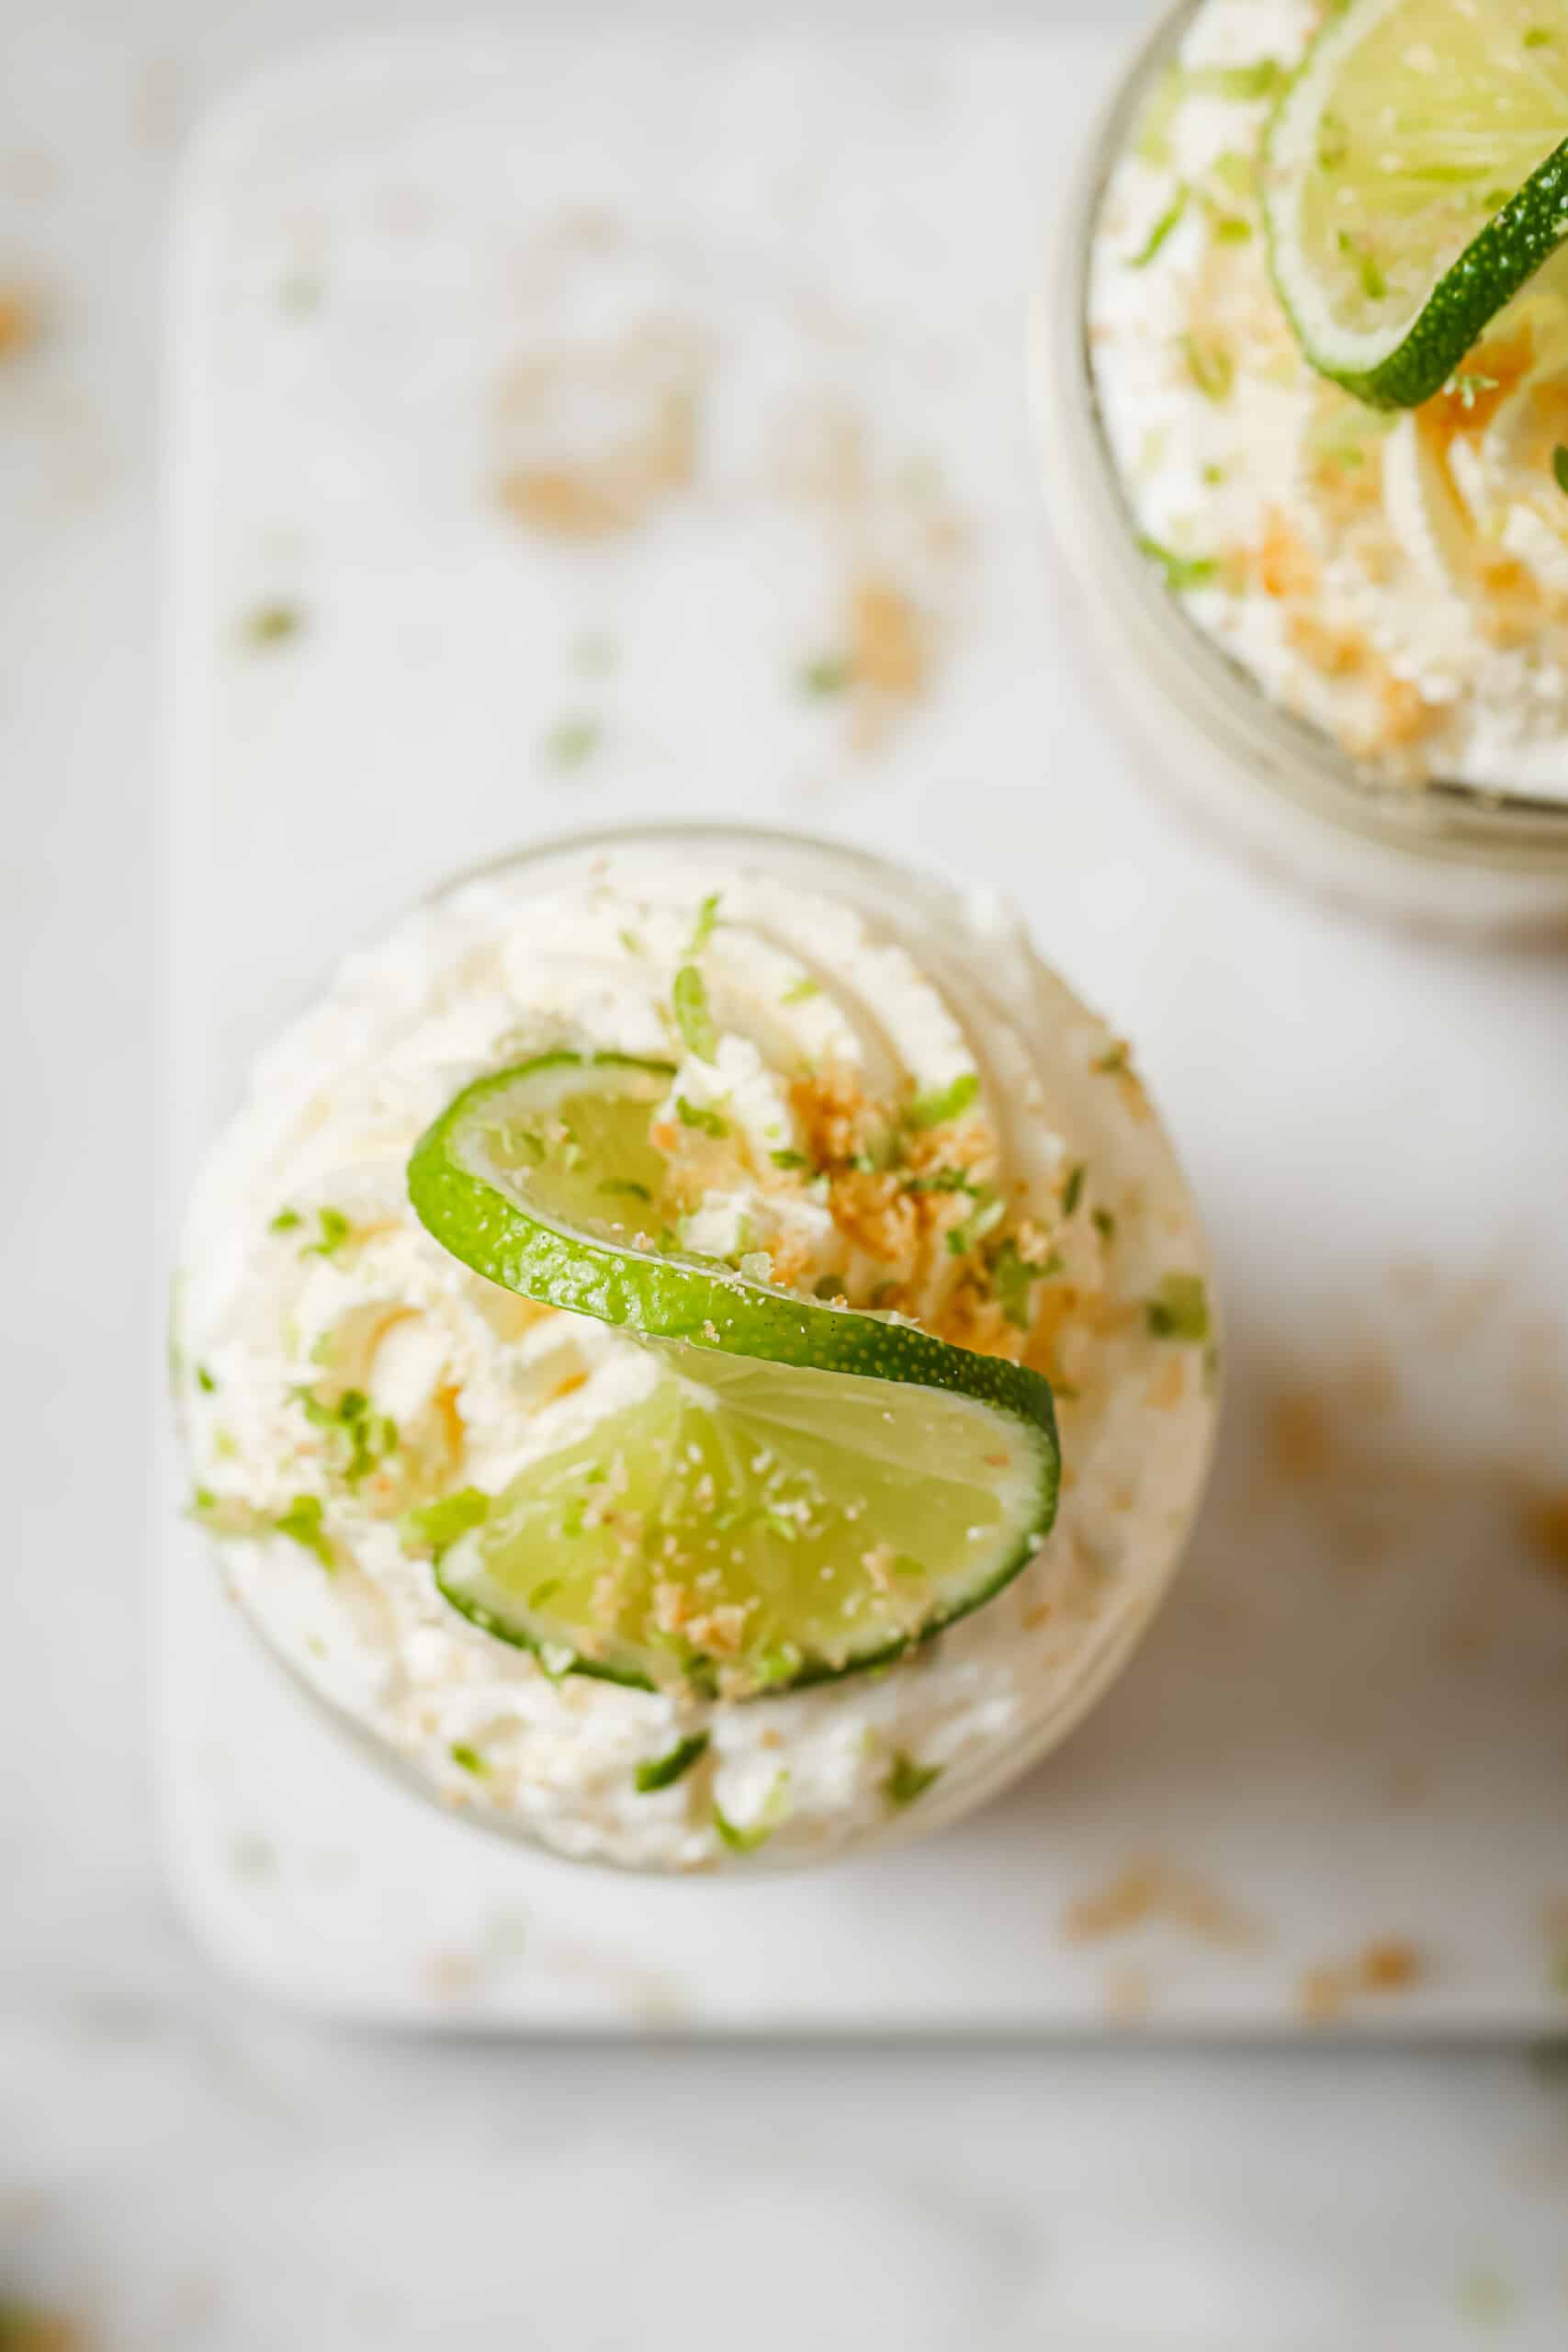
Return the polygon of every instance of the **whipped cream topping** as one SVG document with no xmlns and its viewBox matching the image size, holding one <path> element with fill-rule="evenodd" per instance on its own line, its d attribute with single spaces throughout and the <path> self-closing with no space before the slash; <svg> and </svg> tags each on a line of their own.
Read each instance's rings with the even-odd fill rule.
<svg viewBox="0 0 1568 2352">
<path fill-rule="evenodd" d="M 876 1833 L 899 1812 L 897 1758 L 942 1775 L 919 1803 L 932 1818 L 981 1792 L 1077 1710 L 1156 1601 L 1184 1536 L 1203 1476 L 1215 1410 L 1206 1351 L 1148 1306 L 1205 1268 L 1192 1205 L 1122 1047 L 1032 956 L 995 907 L 865 907 L 843 894 L 829 854 L 631 846 L 526 861 L 426 904 L 344 966 L 329 992 L 258 1063 L 245 1104 L 202 1170 L 184 1238 L 177 1324 L 179 1407 L 202 1519 L 215 1532 L 231 1587 L 288 1664 L 442 1795 L 515 1824 L 564 1853 L 660 1868 L 700 1868 L 726 1857 L 716 1822 L 775 1821 L 768 1851 L 804 1859 Z M 409 1506 L 471 1486 L 493 1494 L 536 1458 L 633 1398 L 650 1376 L 645 1353 L 609 1327 L 505 1294 L 449 1258 L 415 1220 L 403 1189 L 407 1155 L 424 1126 L 472 1077 L 560 1045 L 679 1059 L 671 1097 L 723 1107 L 734 1166 L 705 1183 L 682 1240 L 803 1292 L 826 1276 L 858 1306 L 876 1296 L 939 1329 L 1037 1363 L 1057 1381 L 1068 1482 L 1057 1524 L 1033 1565 L 983 1609 L 892 1671 L 745 1703 L 705 1702 L 560 1676 L 457 1616 L 399 1529 Z M 861 1170 L 818 1179 L 822 1125 L 974 1084 L 961 1147 L 1039 1264 L 1027 1329 L 988 1293 L 982 1254 L 947 1238 L 972 1196 L 921 1192 L 931 1216 L 897 1215 Z M 718 1042 L 713 1060 L 684 1049 L 671 991 L 696 937 Z M 635 1769 L 699 1729 L 710 1736 L 701 1765 L 664 1791 L 638 1792 Z"/>
</svg>

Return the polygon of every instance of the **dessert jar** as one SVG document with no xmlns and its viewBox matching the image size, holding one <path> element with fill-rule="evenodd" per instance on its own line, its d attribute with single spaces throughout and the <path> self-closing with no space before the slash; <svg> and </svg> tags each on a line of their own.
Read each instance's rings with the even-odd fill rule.
<svg viewBox="0 0 1568 2352">
<path fill-rule="evenodd" d="M 840 845 L 768 832 L 693 825 L 592 835 L 519 854 L 449 882 L 344 963 L 322 997 L 261 1058 L 247 1102 L 208 1157 L 185 1227 L 175 1342 L 176 1410 L 216 1569 L 274 1656 L 391 1773 L 478 1824 L 568 1857 L 663 1872 L 793 1865 L 891 1842 L 953 1822 L 1010 1781 L 1065 1736 L 1116 1674 L 1174 1577 L 1201 1497 L 1218 1415 L 1219 1334 L 1201 1223 L 1127 1048 L 1038 958 L 1019 919 L 999 900 Z M 530 1308 L 443 1254 L 402 1198 L 406 1154 L 433 1114 L 475 1070 L 515 1059 L 518 1025 L 571 1018 L 623 1040 L 662 935 L 680 940 L 700 909 L 719 910 L 720 989 L 757 970 L 802 1023 L 852 1016 L 873 1054 L 919 1060 L 926 1035 L 972 1059 L 983 1101 L 995 1103 L 1001 1167 L 1053 1242 L 1033 1333 L 1054 1376 L 1065 1468 L 1056 1521 L 1026 1567 L 980 1607 L 891 1666 L 771 1695 L 692 1702 L 546 1667 L 459 1615 L 443 1598 L 428 1561 L 400 1550 L 395 1494 L 378 1519 L 372 1478 L 325 1504 L 292 1492 L 321 1467 L 299 1405 L 326 1330 L 351 1335 L 361 1398 L 352 1442 L 387 1422 L 411 1452 L 423 1442 L 420 1382 L 436 1385 L 475 1453 L 450 1474 L 457 1487 L 483 1482 L 484 1419 L 513 1408 L 495 1399 L 540 1393 L 552 1346 L 633 1347 L 590 1318 Z M 639 1785 L 639 1769 L 694 1741 L 701 1756 L 669 1784 Z M 418 1361 L 446 1345 L 457 1318 L 468 1354 L 438 1376 Z M 818 972 L 809 988 L 777 981 L 796 953 Z"/>
<path fill-rule="evenodd" d="M 1250 673 L 1199 626 L 1139 545 L 1140 527 L 1112 449 L 1097 380 L 1090 334 L 1093 264 L 1110 184 L 1205 0 L 1187 0 L 1164 13 L 1106 101 L 1055 228 L 1033 306 L 1029 364 L 1039 464 L 1050 530 L 1090 642 L 1101 697 L 1135 748 L 1142 772 L 1196 816 L 1220 827 L 1234 843 L 1294 881 L 1372 912 L 1487 935 L 1557 934 L 1568 928 L 1568 801 L 1433 775 L 1417 785 L 1383 780 L 1355 763 L 1325 732 L 1269 698 Z"/>
</svg>

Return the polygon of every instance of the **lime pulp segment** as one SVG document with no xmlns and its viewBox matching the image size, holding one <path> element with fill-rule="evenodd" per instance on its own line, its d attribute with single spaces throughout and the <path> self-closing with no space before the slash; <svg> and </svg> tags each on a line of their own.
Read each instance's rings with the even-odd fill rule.
<svg viewBox="0 0 1568 2352">
<path fill-rule="evenodd" d="M 1568 18 L 1554 0 L 1353 0 L 1330 13 L 1278 105 L 1266 138 L 1262 186 L 1271 265 L 1281 300 L 1310 364 L 1375 407 L 1411 407 L 1437 393 L 1501 308 L 1568 233 Z"/>
</svg>

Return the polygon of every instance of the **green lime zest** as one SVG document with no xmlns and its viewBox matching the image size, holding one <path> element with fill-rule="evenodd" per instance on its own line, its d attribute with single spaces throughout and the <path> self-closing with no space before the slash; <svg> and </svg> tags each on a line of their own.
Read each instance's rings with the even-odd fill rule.
<svg viewBox="0 0 1568 2352">
<path fill-rule="evenodd" d="M 668 1788 L 682 1778 L 708 1749 L 711 1736 L 705 1729 L 683 1737 L 662 1755 L 639 1762 L 634 1770 L 634 1785 L 638 1793 L 650 1793 Z"/>
<path fill-rule="evenodd" d="M 899 1810 L 912 1804 L 930 1789 L 942 1775 L 945 1767 L 939 1765 L 923 1767 L 919 1765 L 902 1749 L 895 1754 L 883 1784 L 883 1792 L 890 1805 Z"/>
<path fill-rule="evenodd" d="M 1145 268 L 1155 260 L 1185 215 L 1190 198 L 1190 189 L 1187 182 L 1181 182 L 1169 204 L 1155 221 L 1143 245 L 1129 258 L 1128 266 L 1137 269 Z"/>
<path fill-rule="evenodd" d="M 480 1490 L 470 1487 L 455 1491 L 430 1503 L 405 1512 L 399 1522 L 400 1540 L 407 1551 L 428 1551 L 437 1563 L 462 1537 L 483 1524 L 489 1514 L 492 1498 Z"/>
<path fill-rule="evenodd" d="M 302 1249 L 301 1256 L 318 1255 L 323 1258 L 331 1258 L 349 1238 L 353 1230 L 352 1222 L 343 1212 L 333 1206 L 320 1206 L 317 1211 L 317 1238 Z"/>
<path fill-rule="evenodd" d="M 789 1779 L 788 1770 L 780 1770 L 754 1821 L 741 1827 L 728 1818 L 716 1798 L 712 1807 L 713 1826 L 725 1846 L 735 1854 L 747 1855 L 761 1849 L 786 1816 Z"/>
<path fill-rule="evenodd" d="M 711 1064 L 717 1060 L 718 1034 L 711 1014 L 705 985 L 695 965 L 687 963 L 677 971 L 673 983 L 672 1001 L 675 1024 L 683 1042 L 694 1056 Z"/>
<path fill-rule="evenodd" d="M 471 1745 L 462 1742 L 453 1742 L 448 1749 L 452 1761 L 470 1775 L 479 1778 L 488 1777 L 490 1770 L 488 1760 Z"/>
<path fill-rule="evenodd" d="M 1201 1277 L 1190 1273 L 1174 1272 L 1164 1277 L 1157 1295 L 1145 1302 L 1145 1320 L 1152 1336 L 1200 1343 L 1210 1336 L 1211 1321 L 1205 1285 Z"/>
<path fill-rule="evenodd" d="M 397 1450 L 400 1440 L 396 1422 L 389 1416 L 375 1412 L 364 1392 L 349 1387 L 333 1400 L 321 1399 L 312 1389 L 296 1390 L 296 1399 L 311 1425 L 323 1432 L 328 1441 L 328 1468 L 355 1486 Z"/>
<path fill-rule="evenodd" d="M 747 1699 L 898 1656 L 985 1600 L 1032 1557 L 1054 1512 L 1058 1457 L 1048 1387 L 1032 1371 L 843 1305 L 841 1270 L 822 1278 L 833 1304 L 773 1287 L 743 1258 L 739 1272 L 607 1221 L 597 1189 L 614 1169 L 648 1166 L 650 1190 L 662 1182 L 649 1125 L 668 1093 L 668 1066 L 560 1050 L 468 1087 L 423 1137 L 409 1165 L 410 1196 L 423 1223 L 452 1254 L 505 1289 L 617 1327 L 647 1349 L 646 1370 L 631 1396 L 536 1458 L 442 1554 L 435 1575 L 444 1597 L 488 1632 L 532 1650 L 552 1667 L 642 1685 Z M 517 1135 L 559 1125 L 588 1139 L 580 1167 L 519 1151 Z M 891 1561 L 919 1555 L 931 1571 L 916 1594 L 894 1585 Z M 966 1104 L 976 1083 L 971 1072 L 940 1107 Z M 976 1216 L 988 1230 L 1001 1204 L 985 1200 Z"/>
<path fill-rule="evenodd" d="M 721 893 L 714 892 L 704 898 L 700 903 L 686 952 L 689 957 L 694 958 L 705 951 L 710 941 L 716 922 Z"/>
<path fill-rule="evenodd" d="M 906 1124 L 913 1128 L 922 1130 L 937 1127 L 956 1120 L 977 1101 L 980 1081 L 975 1072 L 967 1071 L 957 1076 L 946 1086 L 921 1093 L 908 1105 L 905 1114 Z"/>
<path fill-rule="evenodd" d="M 312 1555 L 329 1574 L 336 1574 L 336 1557 L 323 1524 L 323 1507 L 321 1498 L 305 1492 L 296 1497 L 285 1510 L 271 1522 L 275 1530 Z"/>
<path fill-rule="evenodd" d="M 1163 571 L 1168 588 L 1177 593 L 1210 583 L 1217 576 L 1218 565 L 1213 558 L 1186 556 L 1169 548 L 1147 534 L 1139 535 L 1136 542 L 1139 551 Z"/>
</svg>

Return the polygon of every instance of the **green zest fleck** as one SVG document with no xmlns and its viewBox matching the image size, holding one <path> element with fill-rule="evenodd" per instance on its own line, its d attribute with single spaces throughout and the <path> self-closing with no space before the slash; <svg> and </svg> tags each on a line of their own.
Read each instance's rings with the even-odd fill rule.
<svg viewBox="0 0 1568 2352">
<path fill-rule="evenodd" d="M 265 648 L 277 645 L 298 635 L 303 627 L 303 616 L 298 608 L 282 603 L 275 603 L 258 607 L 249 615 L 243 625 L 243 633 L 246 642 L 254 648 Z"/>
<path fill-rule="evenodd" d="M 316 1255 L 330 1259 L 349 1237 L 353 1229 L 351 1221 L 342 1211 L 331 1206 L 318 1208 L 318 1238 L 301 1250 L 301 1256 Z"/>
<path fill-rule="evenodd" d="M 295 1498 L 285 1511 L 273 1521 L 276 1531 L 311 1553 L 329 1574 L 335 1573 L 337 1562 L 323 1525 L 323 1507 L 320 1498 L 310 1494 L 302 1494 Z"/>
<path fill-rule="evenodd" d="M 958 1225 L 949 1228 L 946 1237 L 947 1249 L 952 1255 L 966 1255 L 1000 1222 L 1006 1212 L 1005 1203 L 1001 1199 L 994 1197 L 981 1203 L 971 1215 Z"/>
<path fill-rule="evenodd" d="M 684 1095 L 677 1095 L 675 1107 L 680 1123 L 688 1128 L 696 1130 L 715 1138 L 722 1138 L 728 1134 L 728 1125 L 722 1116 L 708 1107 L 693 1103 Z"/>
<path fill-rule="evenodd" d="M 696 966 L 687 963 L 676 972 L 672 992 L 673 1010 L 676 1027 L 690 1051 L 710 1064 L 717 1059 L 718 1035 L 710 1012 L 705 986 Z"/>
<path fill-rule="evenodd" d="M 1128 266 L 1137 269 L 1147 267 L 1157 255 L 1184 216 L 1191 194 L 1186 182 L 1179 184 L 1175 197 L 1153 225 L 1144 244 L 1129 260 Z"/>
<path fill-rule="evenodd" d="M 819 982 L 809 977 L 805 977 L 792 984 L 783 993 L 780 999 L 781 1005 L 791 1005 L 805 1001 L 819 993 Z"/>
<path fill-rule="evenodd" d="M 427 1550 L 437 1563 L 463 1535 L 484 1521 L 490 1511 L 491 1498 L 479 1489 L 467 1487 L 428 1504 L 404 1513 L 399 1523 L 399 1536 L 405 1549 L 412 1551 Z"/>
<path fill-rule="evenodd" d="M 959 1075 L 945 1088 L 931 1091 L 916 1097 L 905 1114 L 906 1122 L 911 1128 L 927 1129 L 944 1125 L 960 1117 L 976 1100 L 979 1091 L 979 1081 L 976 1073 L 970 1071 Z"/>
<path fill-rule="evenodd" d="M 591 757 L 600 743 L 603 730 L 599 720 L 591 718 L 581 717 L 560 720 L 546 736 L 541 748 L 547 762 L 558 770 L 570 770 L 581 766 Z"/>
<path fill-rule="evenodd" d="M 1147 1328 L 1154 1336 L 1200 1343 L 1208 1338 L 1211 1326 L 1205 1287 L 1201 1278 L 1189 1273 L 1169 1273 L 1164 1278 L 1157 1295 L 1145 1304 Z"/>
<path fill-rule="evenodd" d="M 1115 1235 L 1116 1222 L 1113 1213 L 1102 1206 L 1095 1206 L 1091 1211 L 1091 1220 L 1103 1243 L 1109 1244 Z"/>
<path fill-rule="evenodd" d="M 705 897 L 700 903 L 687 953 L 694 958 L 702 953 L 710 941 L 716 921 L 721 893 L 716 892 Z"/>
<path fill-rule="evenodd" d="M 882 1784 L 883 1792 L 888 1802 L 894 1808 L 903 1808 L 915 1802 L 941 1777 L 944 1768 L 941 1766 L 920 1767 L 906 1752 L 900 1749 L 895 1755 L 888 1771 Z"/>
<path fill-rule="evenodd" d="M 743 1828 L 729 1820 L 716 1799 L 712 1810 L 713 1825 L 723 1844 L 731 1851 L 739 1854 L 749 1854 L 760 1849 L 780 1826 L 787 1809 L 788 1770 L 783 1769 L 778 1774 L 754 1822 Z"/>
<path fill-rule="evenodd" d="M 609 1197 L 622 1197 L 634 1198 L 645 1204 L 651 1201 L 652 1195 L 649 1188 L 637 1181 L 629 1179 L 607 1179 L 600 1182 L 596 1188 L 599 1194 Z"/>
<path fill-rule="evenodd" d="M 1144 112 L 1138 129 L 1134 149 L 1143 161 L 1156 165 L 1169 161 L 1169 132 L 1179 109 L 1190 96 L 1206 96 L 1236 102 L 1255 102 L 1277 96 L 1288 77 L 1285 68 L 1277 60 L 1266 59 L 1237 66 L 1168 67 Z"/>
<path fill-rule="evenodd" d="M 770 1158 L 773 1165 L 784 1170 L 799 1170 L 808 1169 L 811 1164 L 806 1156 L 794 1148 L 782 1148 L 771 1151 Z"/>
<path fill-rule="evenodd" d="M 1161 568 L 1165 575 L 1167 586 L 1174 593 L 1205 584 L 1215 577 L 1217 567 L 1213 559 L 1205 557 L 1188 557 L 1179 554 L 1146 534 L 1139 536 L 1136 543 L 1140 552 Z"/>
<path fill-rule="evenodd" d="M 210 1395 L 216 1392 L 218 1385 L 209 1369 L 204 1364 L 197 1364 L 195 1368 L 195 1376 L 197 1385 L 201 1393 Z"/>
<path fill-rule="evenodd" d="M 819 1277 L 812 1288 L 815 1296 L 825 1301 L 831 1301 L 844 1295 L 845 1275 L 841 1272 L 830 1272 Z"/>
<path fill-rule="evenodd" d="M 1091 1070 L 1097 1074 L 1115 1074 L 1128 1071 L 1130 1068 L 1129 1048 L 1125 1041 L 1117 1040 L 1091 1063 Z"/>
<path fill-rule="evenodd" d="M 1527 49 L 1535 49 L 1550 45 L 1553 37 L 1551 30 L 1542 27 L 1535 27 L 1525 31 L 1523 46 Z"/>
<path fill-rule="evenodd" d="M 1031 1326 L 1031 1296 L 1033 1283 L 1045 1270 L 1022 1258 L 1011 1238 L 1004 1241 L 993 1260 L 990 1271 L 995 1295 L 1007 1320 L 1018 1330 L 1027 1332 Z"/>
<path fill-rule="evenodd" d="M 932 1170 L 910 1174 L 901 1180 L 903 1190 L 914 1194 L 932 1193 L 948 1194 L 963 1193 L 978 1197 L 978 1190 L 964 1169 L 943 1165 Z"/>
<path fill-rule="evenodd" d="M 452 1760 L 462 1770 L 475 1777 L 483 1778 L 489 1774 L 489 1764 L 480 1753 L 471 1746 L 461 1742 L 453 1742 L 449 1750 Z"/>
<path fill-rule="evenodd" d="M 1559 444 L 1554 447 L 1552 456 L 1552 468 L 1554 478 L 1560 489 L 1568 494 L 1568 446 Z"/>
<path fill-rule="evenodd" d="M 1169 160 L 1169 132 L 1187 92 L 1180 69 L 1173 66 L 1167 70 L 1145 107 L 1139 122 L 1134 150 L 1142 161 L 1156 166 Z"/>
<path fill-rule="evenodd" d="M 296 1398 L 311 1424 L 331 1435 L 336 1458 L 332 1466 L 351 1485 L 356 1485 L 399 1446 L 397 1424 L 389 1417 L 373 1412 L 364 1392 L 350 1387 L 333 1404 L 323 1401 L 308 1389 L 296 1392 Z"/>
<path fill-rule="evenodd" d="M 826 697 L 843 692 L 852 680 L 850 663 L 840 656 L 822 656 L 806 664 L 799 673 L 799 686 L 805 694 L 817 697 Z"/>
<path fill-rule="evenodd" d="M 1235 366 L 1231 354 L 1224 345 L 1214 341 L 1204 342 L 1189 333 L 1179 339 L 1189 376 L 1196 388 L 1208 401 L 1218 403 L 1226 400 L 1234 384 Z"/>
<path fill-rule="evenodd" d="M 678 1781 L 705 1753 L 710 1743 L 710 1733 L 702 1731 L 683 1738 L 663 1755 L 639 1762 L 634 1770 L 634 1785 L 638 1793 L 649 1793 L 664 1789 Z"/>
<path fill-rule="evenodd" d="M 290 1207 L 285 1206 L 270 1221 L 267 1231 L 279 1235 L 297 1229 L 303 1223 L 299 1213 Z"/>
<path fill-rule="evenodd" d="M 1087 1170 L 1086 1163 L 1079 1161 L 1069 1170 L 1062 1193 L 1061 1204 L 1064 1216 L 1070 1217 L 1076 1213 L 1080 1202 Z"/>
</svg>

